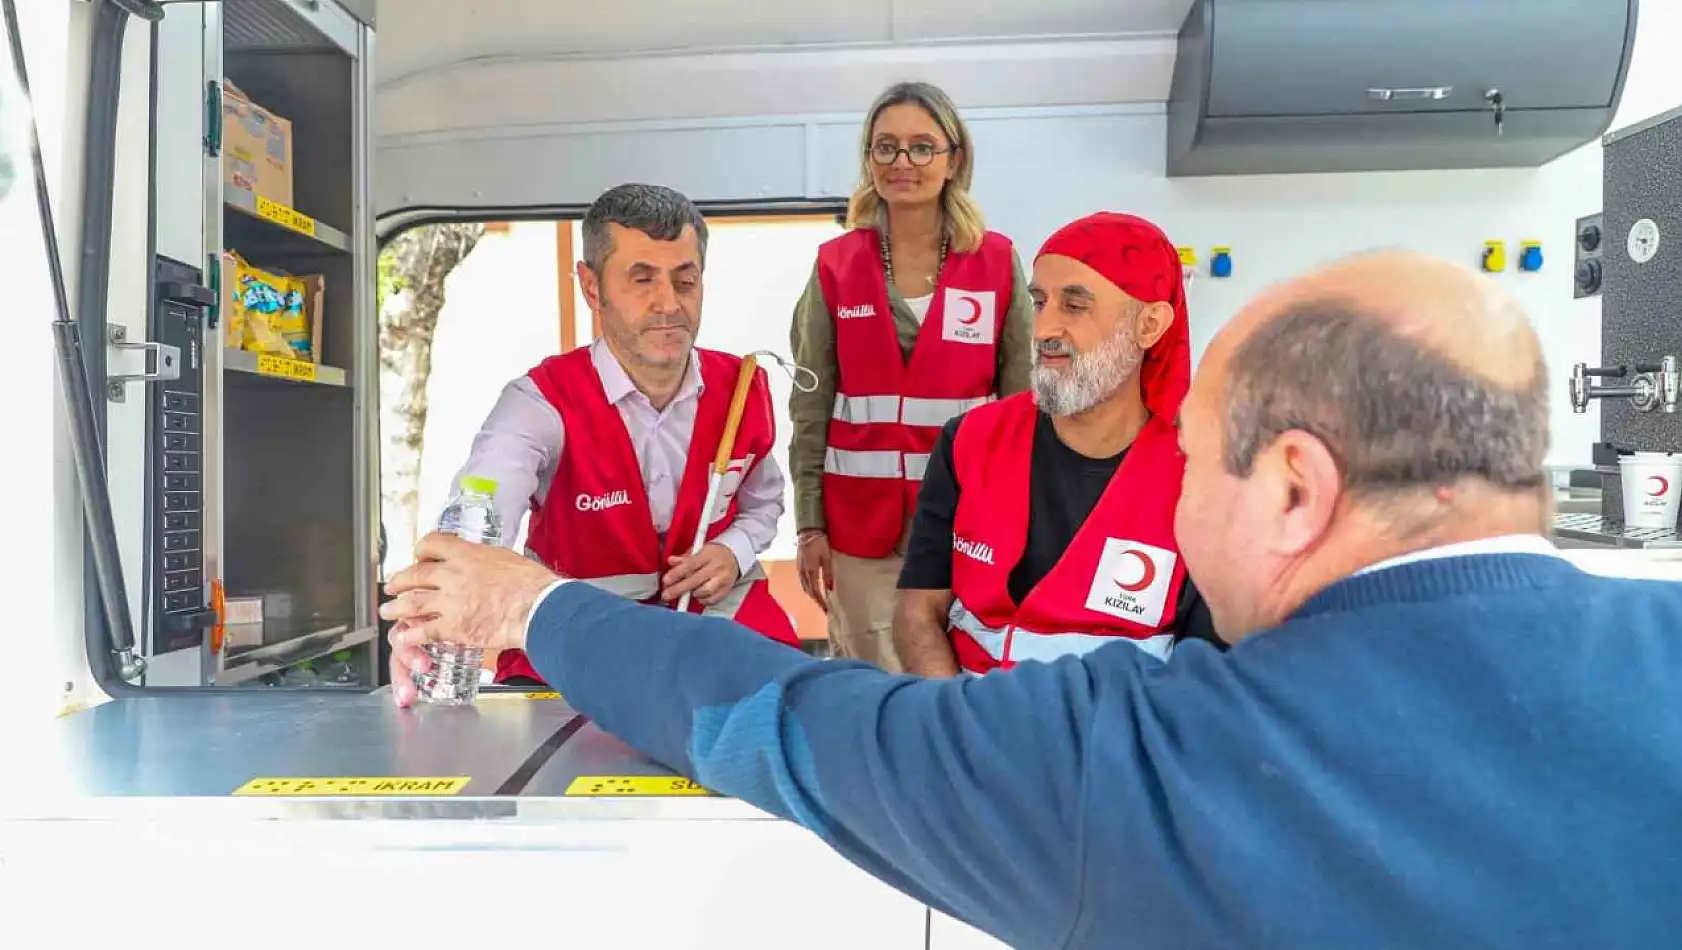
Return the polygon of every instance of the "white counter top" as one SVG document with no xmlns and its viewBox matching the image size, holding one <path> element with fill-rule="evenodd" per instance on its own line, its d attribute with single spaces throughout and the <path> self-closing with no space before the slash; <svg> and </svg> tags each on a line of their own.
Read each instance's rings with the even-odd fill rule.
<svg viewBox="0 0 1682 950">
<path fill-rule="evenodd" d="M 1682 549 L 1669 548 L 1649 549 L 1591 549 L 1561 549 L 1560 554 L 1585 571 L 1606 576 L 1675 581 L 1682 581 Z"/>
</svg>

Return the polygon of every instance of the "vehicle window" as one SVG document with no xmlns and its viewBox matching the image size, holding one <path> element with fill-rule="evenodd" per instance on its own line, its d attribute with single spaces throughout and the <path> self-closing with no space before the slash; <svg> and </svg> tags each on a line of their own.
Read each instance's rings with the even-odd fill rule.
<svg viewBox="0 0 1682 950">
<path fill-rule="evenodd" d="M 392 237 L 380 255 L 382 512 L 386 541 L 383 569 L 388 574 L 406 565 L 416 536 L 432 527 L 473 453 L 475 437 L 504 389 L 548 356 L 591 344 L 602 333 L 574 273 L 583 249 L 578 220 L 423 224 Z M 818 245 L 842 231 L 832 214 L 796 215 L 710 218 L 701 325 L 695 345 L 741 355 L 765 349 L 788 358 L 792 311 L 811 275 Z M 774 540 L 760 555 L 780 604 L 794 616 L 804 639 L 822 638 L 823 616 L 800 590 L 794 574 L 795 539 L 793 490 L 787 475 L 789 373 L 767 362 L 776 416 L 776 463 L 785 474 L 784 509 Z M 523 513 L 503 530 L 522 546 L 528 522 Z"/>
</svg>

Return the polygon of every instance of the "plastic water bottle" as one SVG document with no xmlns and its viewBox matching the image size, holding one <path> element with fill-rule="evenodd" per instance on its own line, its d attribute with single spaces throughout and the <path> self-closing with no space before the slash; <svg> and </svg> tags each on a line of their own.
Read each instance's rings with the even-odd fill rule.
<svg viewBox="0 0 1682 950">
<path fill-rule="evenodd" d="M 429 643 L 423 647 L 432 662 L 431 670 L 413 675 L 420 700 L 439 705 L 467 706 L 475 703 L 481 679 L 483 650 L 478 647 L 447 643 Z M 493 499 L 497 485 L 495 480 L 467 475 L 461 481 L 460 492 L 440 516 L 438 530 L 474 543 L 497 545 L 502 541 L 502 530 Z"/>
</svg>

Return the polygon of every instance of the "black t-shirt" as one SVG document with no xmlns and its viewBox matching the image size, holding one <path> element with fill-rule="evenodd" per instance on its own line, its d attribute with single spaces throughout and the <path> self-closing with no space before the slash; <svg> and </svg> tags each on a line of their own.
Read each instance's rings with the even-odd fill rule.
<svg viewBox="0 0 1682 950">
<path fill-rule="evenodd" d="M 1127 452 L 1096 460 L 1075 452 L 1059 440 L 1049 417 L 1040 412 L 1036 421 L 1030 473 L 1030 516 L 1025 554 L 1009 575 L 1008 591 L 1019 605 L 1062 556 L 1089 513 L 1093 510 Z M 951 449 L 961 417 L 946 422 L 926 467 L 918 499 L 918 508 L 898 584 L 901 589 L 946 590 L 951 588 L 954 522 L 960 493 Z M 1222 647 L 1206 604 L 1188 575 L 1181 589 L 1172 630 L 1180 638 L 1200 638 Z"/>
</svg>

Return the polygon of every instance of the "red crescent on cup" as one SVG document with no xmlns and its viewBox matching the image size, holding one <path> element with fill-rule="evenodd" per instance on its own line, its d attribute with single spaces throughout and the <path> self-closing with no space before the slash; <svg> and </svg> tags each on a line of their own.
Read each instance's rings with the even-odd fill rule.
<svg viewBox="0 0 1682 950">
<path fill-rule="evenodd" d="M 1129 550 L 1123 553 L 1132 556 L 1137 559 L 1142 568 L 1142 575 L 1140 579 L 1132 584 L 1124 583 L 1119 580 L 1113 582 L 1122 590 L 1134 593 L 1147 589 L 1155 580 L 1157 573 L 1157 569 L 1152 559 L 1142 552 L 1137 550 Z"/>
<path fill-rule="evenodd" d="M 977 323 L 982 315 L 982 306 L 979 300 L 973 297 L 962 297 L 961 300 L 970 305 L 972 312 L 970 316 L 966 318 L 961 316 L 958 319 L 961 324 L 968 325 L 973 325 Z"/>
<path fill-rule="evenodd" d="M 1670 487 L 1668 482 L 1664 477 L 1655 475 L 1649 476 L 1647 480 L 1650 486 L 1652 482 L 1657 482 L 1659 486 L 1655 489 L 1649 486 L 1648 494 L 1652 497 L 1656 497 L 1664 495 Z"/>
</svg>

